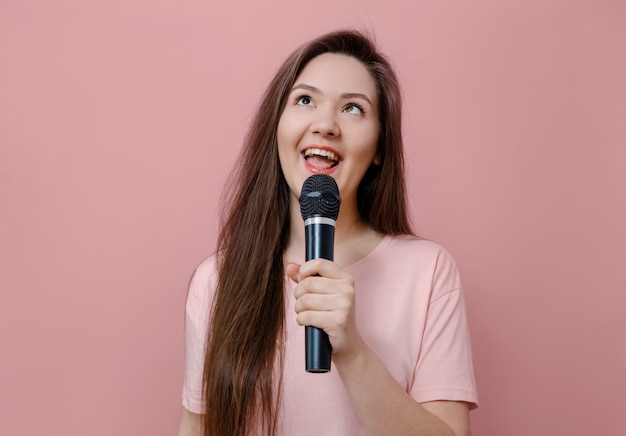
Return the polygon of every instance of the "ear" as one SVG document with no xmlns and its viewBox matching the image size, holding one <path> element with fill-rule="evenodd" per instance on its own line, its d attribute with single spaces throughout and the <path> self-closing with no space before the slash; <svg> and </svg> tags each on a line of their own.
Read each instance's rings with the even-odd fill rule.
<svg viewBox="0 0 626 436">
<path fill-rule="evenodd" d="M 377 166 L 381 164 L 381 158 L 379 153 L 377 153 L 373 160 L 373 164 Z"/>
</svg>

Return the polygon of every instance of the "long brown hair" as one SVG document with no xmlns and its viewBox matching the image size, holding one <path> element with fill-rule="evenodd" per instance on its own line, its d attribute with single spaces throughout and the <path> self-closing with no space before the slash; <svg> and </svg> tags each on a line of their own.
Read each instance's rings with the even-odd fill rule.
<svg viewBox="0 0 626 436">
<path fill-rule="evenodd" d="M 359 214 L 375 230 L 384 234 L 412 234 L 406 206 L 401 118 L 401 97 L 396 76 L 393 69 L 368 36 L 354 30 L 343 30 L 324 35 L 304 45 L 290 55 L 279 69 L 265 93 L 248 133 L 236 167 L 230 180 L 231 187 L 227 212 L 224 216 L 217 245 L 218 261 L 218 283 L 211 311 L 203 378 L 206 409 L 203 420 L 204 434 L 208 436 L 247 435 L 254 431 L 273 436 L 277 431 L 282 375 L 285 312 L 283 255 L 289 233 L 289 207 L 288 188 L 280 167 L 277 148 L 276 130 L 289 93 L 298 75 L 310 60 L 323 53 L 337 53 L 349 55 L 361 61 L 371 73 L 377 85 L 381 131 L 378 146 L 381 162 L 368 170 L 359 187 L 358 196 Z"/>
</svg>

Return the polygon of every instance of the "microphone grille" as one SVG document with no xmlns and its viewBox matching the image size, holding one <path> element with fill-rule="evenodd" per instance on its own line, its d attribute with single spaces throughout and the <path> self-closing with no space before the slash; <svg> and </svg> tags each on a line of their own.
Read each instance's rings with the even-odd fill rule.
<svg viewBox="0 0 626 436">
<path fill-rule="evenodd" d="M 299 197 L 301 213 L 304 220 L 314 216 L 320 216 L 336 220 L 338 216 L 341 200 L 338 187 L 335 181 L 331 176 L 322 174 L 316 174 L 307 178 L 302 186 L 300 199 Z"/>
</svg>

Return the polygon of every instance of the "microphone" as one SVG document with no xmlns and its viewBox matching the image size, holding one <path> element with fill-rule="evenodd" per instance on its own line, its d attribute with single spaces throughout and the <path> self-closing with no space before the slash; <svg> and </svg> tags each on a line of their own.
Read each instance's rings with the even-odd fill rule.
<svg viewBox="0 0 626 436">
<path fill-rule="evenodd" d="M 301 195 L 299 199 L 301 212 L 305 226 L 306 261 L 319 258 L 333 261 L 335 224 L 338 216 L 341 200 L 336 182 L 330 175 L 316 174 L 306 178 L 301 190 Z M 306 357 L 306 371 L 313 373 L 325 373 L 330 371 L 332 348 L 327 334 L 321 329 L 311 326 L 305 326 Z"/>
</svg>

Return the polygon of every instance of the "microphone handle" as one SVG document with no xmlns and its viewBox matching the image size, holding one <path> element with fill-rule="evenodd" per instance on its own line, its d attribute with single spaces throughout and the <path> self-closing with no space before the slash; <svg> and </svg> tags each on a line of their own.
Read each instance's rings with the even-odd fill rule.
<svg viewBox="0 0 626 436">
<path fill-rule="evenodd" d="M 310 224 L 305 224 L 306 261 L 314 259 L 321 258 L 333 261 L 334 243 L 334 220 L 312 218 Z M 328 335 L 321 329 L 311 326 L 305 326 L 305 339 L 306 371 L 313 373 L 325 373 L 330 371 L 332 350 Z"/>
</svg>

